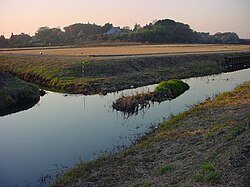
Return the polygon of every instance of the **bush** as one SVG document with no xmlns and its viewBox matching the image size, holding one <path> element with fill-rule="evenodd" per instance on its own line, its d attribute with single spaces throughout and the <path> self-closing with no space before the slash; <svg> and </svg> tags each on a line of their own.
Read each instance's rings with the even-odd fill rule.
<svg viewBox="0 0 250 187">
<path fill-rule="evenodd" d="M 160 95 L 169 94 L 170 94 L 172 98 L 178 97 L 180 95 L 184 92 L 189 89 L 189 85 L 180 80 L 167 80 L 169 81 L 164 81 L 159 84 L 155 89 L 154 92 Z"/>
</svg>

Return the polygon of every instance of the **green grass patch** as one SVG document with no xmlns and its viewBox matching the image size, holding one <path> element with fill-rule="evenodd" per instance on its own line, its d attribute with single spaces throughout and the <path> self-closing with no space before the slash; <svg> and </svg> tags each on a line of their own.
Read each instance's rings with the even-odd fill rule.
<svg viewBox="0 0 250 187">
<path fill-rule="evenodd" d="M 154 93 L 158 94 L 163 95 L 167 93 L 169 93 L 171 94 L 173 98 L 177 97 L 183 93 L 187 90 L 189 89 L 189 85 L 180 80 L 167 80 L 169 81 L 164 81 L 160 83 L 159 84 L 156 88 L 155 87 Z"/>
<path fill-rule="evenodd" d="M 167 164 L 159 168 L 159 171 L 161 175 L 172 171 L 174 169 L 174 165 L 172 164 Z"/>
<path fill-rule="evenodd" d="M 229 129 L 230 133 L 233 137 L 235 137 L 241 134 L 248 129 L 248 125 L 246 124 L 241 124 L 239 125 L 238 125 L 234 127 Z"/>
<path fill-rule="evenodd" d="M 212 183 L 216 182 L 219 178 L 220 177 L 220 173 L 216 170 L 212 163 L 208 162 L 206 162 L 201 165 L 201 172 L 195 175 L 195 182 L 203 182 Z"/>
<path fill-rule="evenodd" d="M 215 132 L 209 132 L 205 134 L 204 137 L 205 139 L 209 139 L 214 137 L 216 134 Z"/>
</svg>

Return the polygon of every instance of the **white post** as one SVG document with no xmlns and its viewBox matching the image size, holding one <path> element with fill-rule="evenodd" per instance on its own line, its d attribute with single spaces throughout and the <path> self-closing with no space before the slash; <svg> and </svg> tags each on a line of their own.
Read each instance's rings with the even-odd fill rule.
<svg viewBox="0 0 250 187">
<path fill-rule="evenodd" d="M 84 79 L 84 72 L 85 74 L 84 69 L 84 62 L 82 62 L 82 76 Z"/>
</svg>

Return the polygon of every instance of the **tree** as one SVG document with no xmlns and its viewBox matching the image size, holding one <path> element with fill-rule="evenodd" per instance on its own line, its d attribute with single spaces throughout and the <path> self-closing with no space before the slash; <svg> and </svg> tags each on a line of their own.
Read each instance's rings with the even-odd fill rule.
<svg viewBox="0 0 250 187">
<path fill-rule="evenodd" d="M 237 34 L 232 32 L 229 32 L 221 33 L 220 32 L 215 34 L 211 37 L 215 40 L 215 43 L 239 43 L 240 41 L 240 40 Z"/>
<path fill-rule="evenodd" d="M 113 26 L 114 25 L 110 23 L 106 23 L 101 29 L 101 30 L 103 34 L 110 30 Z"/>
<path fill-rule="evenodd" d="M 9 40 L 10 47 L 23 47 L 31 45 L 28 43 L 30 42 L 32 38 L 28 34 L 22 33 L 18 35 L 14 35 L 13 32 Z"/>
<path fill-rule="evenodd" d="M 46 26 L 44 27 L 40 27 L 35 34 L 35 38 L 39 40 L 43 45 L 51 45 L 60 44 L 64 42 L 64 34 L 60 28 L 50 28 Z"/>
<path fill-rule="evenodd" d="M 2 35 L 0 37 L 0 47 L 4 47 L 2 48 L 7 47 L 8 47 L 9 44 L 7 39 Z"/>
<path fill-rule="evenodd" d="M 139 26 L 141 25 L 136 23 L 134 26 L 134 27 L 133 31 L 137 31 L 141 29 L 143 27 Z"/>
<path fill-rule="evenodd" d="M 42 43 L 42 44 L 46 45 L 49 44 L 49 40 L 51 32 L 50 33 L 50 28 L 46 26 L 44 27 L 42 27 L 38 28 L 37 32 L 35 34 L 35 38 L 41 41 Z"/>
</svg>

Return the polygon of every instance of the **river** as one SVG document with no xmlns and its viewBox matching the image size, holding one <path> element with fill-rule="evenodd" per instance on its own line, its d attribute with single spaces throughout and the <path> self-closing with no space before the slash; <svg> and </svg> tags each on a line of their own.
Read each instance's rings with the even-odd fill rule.
<svg viewBox="0 0 250 187">
<path fill-rule="evenodd" d="M 193 105 L 203 101 L 209 97 L 213 97 L 221 92 L 230 91 L 238 85 L 250 80 L 250 69 L 246 69 L 238 71 L 203 77 L 184 79 L 183 81 L 189 84 L 190 89 L 180 96 L 170 101 L 166 101 L 159 104 L 155 103 L 148 109 L 144 110 L 135 115 L 127 116 L 112 109 L 112 102 L 121 96 L 145 90 L 150 90 L 154 89 L 156 85 L 152 85 L 140 88 L 127 90 L 115 93 L 111 93 L 106 96 L 92 95 L 93 96 L 75 95 L 68 95 L 60 93 L 50 92 L 40 99 L 38 104 L 30 109 L 6 116 L 0 117 L 0 187 L 29 186 L 47 186 L 50 181 L 55 179 L 56 175 L 82 161 L 87 161 L 95 158 L 103 154 L 112 153 L 121 149 L 125 146 L 129 146 L 137 137 L 148 131 L 154 126 L 166 119 L 170 116 L 184 111 Z"/>
</svg>

